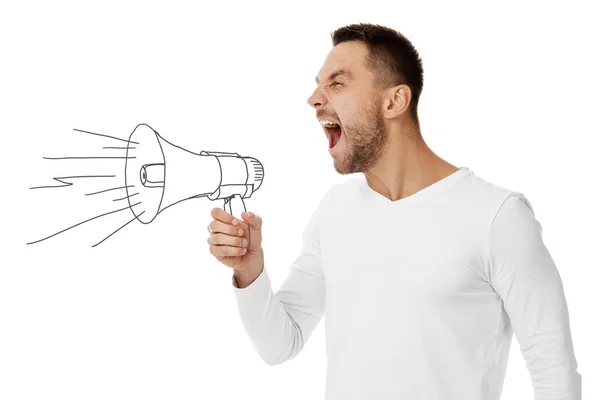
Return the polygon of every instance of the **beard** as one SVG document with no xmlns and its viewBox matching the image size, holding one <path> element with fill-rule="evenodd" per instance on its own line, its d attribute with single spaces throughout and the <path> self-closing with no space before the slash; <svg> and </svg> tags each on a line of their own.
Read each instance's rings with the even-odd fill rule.
<svg viewBox="0 0 600 400">
<path fill-rule="evenodd" d="M 343 175 L 367 171 L 374 166 L 382 154 L 388 139 L 383 122 L 383 117 L 380 110 L 377 106 L 378 102 L 372 101 L 373 108 L 367 112 L 364 122 L 358 123 L 344 127 L 344 133 L 346 137 L 347 148 L 343 159 L 341 165 L 334 165 L 337 172 Z"/>
</svg>

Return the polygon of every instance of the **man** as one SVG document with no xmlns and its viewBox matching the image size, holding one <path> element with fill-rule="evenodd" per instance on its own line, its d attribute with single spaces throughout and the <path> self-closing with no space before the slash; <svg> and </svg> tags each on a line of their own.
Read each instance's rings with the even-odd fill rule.
<svg viewBox="0 0 600 400">
<path fill-rule="evenodd" d="M 258 354 L 271 366 L 294 358 L 301 350 L 324 314 L 326 323 L 327 363 L 326 400 L 426 399 L 431 400 L 488 400 L 500 398 L 513 331 L 517 338 L 531 377 L 536 400 L 581 400 L 581 380 L 573 350 L 567 306 L 559 273 L 541 237 L 541 228 L 525 195 L 491 184 L 466 167 L 456 167 L 433 153 L 422 139 L 416 109 L 423 82 L 422 62 L 412 44 L 400 33 L 375 24 L 353 24 L 332 33 L 333 46 L 316 78 L 317 87 L 308 100 L 326 133 L 335 168 L 341 174 L 363 173 L 364 178 L 333 185 L 323 198 L 304 232 L 302 250 L 281 287 L 274 293 L 265 268 L 261 234 L 262 218 L 245 212 L 240 220 L 218 208 L 212 211 L 210 251 L 221 263 L 233 268 L 233 283 L 241 318 Z M 248 228 L 252 241 L 248 247 Z"/>
</svg>

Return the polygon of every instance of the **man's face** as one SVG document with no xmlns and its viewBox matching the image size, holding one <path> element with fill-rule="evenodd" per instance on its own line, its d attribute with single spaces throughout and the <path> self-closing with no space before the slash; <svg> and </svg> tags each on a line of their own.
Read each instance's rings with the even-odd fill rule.
<svg viewBox="0 0 600 400">
<path fill-rule="evenodd" d="M 366 171 L 374 165 L 382 153 L 387 139 L 381 107 L 381 94 L 372 87 L 373 75 L 364 64 L 369 49 L 361 42 L 353 41 L 338 44 L 330 51 L 316 79 L 318 86 L 308 100 L 309 104 L 316 109 L 319 122 L 325 120 L 337 123 L 340 127 L 332 128 L 323 127 L 329 140 L 329 151 L 334 160 L 334 167 L 339 174 L 348 174 Z"/>
</svg>

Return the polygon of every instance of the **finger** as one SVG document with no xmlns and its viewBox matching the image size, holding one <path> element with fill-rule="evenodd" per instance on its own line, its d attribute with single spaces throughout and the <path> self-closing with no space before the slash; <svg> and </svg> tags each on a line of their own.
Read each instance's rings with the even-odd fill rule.
<svg viewBox="0 0 600 400">
<path fill-rule="evenodd" d="M 259 215 L 249 212 L 244 212 L 243 214 L 242 212 L 242 217 L 245 222 L 248 223 L 251 228 L 255 229 L 260 230 L 262 226 L 262 219 Z"/>
<path fill-rule="evenodd" d="M 220 245 L 210 245 L 210 251 L 215 257 L 230 256 L 241 256 L 246 253 L 247 249 L 243 247 L 236 247 Z"/>
<path fill-rule="evenodd" d="M 238 227 L 231 225 L 225 223 L 218 220 L 213 220 L 208 227 L 209 232 L 214 233 L 222 233 L 227 234 L 233 236 L 241 236 L 244 234 L 244 230 L 242 227 Z"/>
<path fill-rule="evenodd" d="M 220 233 L 216 233 L 209 236 L 207 242 L 212 245 L 222 245 L 242 247 L 246 247 L 248 243 L 247 238 L 236 237 Z"/>
<path fill-rule="evenodd" d="M 222 209 L 218 208 L 213 208 L 211 212 L 211 216 L 215 219 L 230 225 L 237 226 L 245 224 L 243 220 L 236 218 L 231 214 Z"/>
</svg>

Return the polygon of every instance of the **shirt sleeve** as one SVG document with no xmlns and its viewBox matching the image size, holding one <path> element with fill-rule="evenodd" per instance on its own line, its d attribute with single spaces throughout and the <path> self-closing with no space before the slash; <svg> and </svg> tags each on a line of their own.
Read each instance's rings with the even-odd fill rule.
<svg viewBox="0 0 600 400">
<path fill-rule="evenodd" d="M 323 316 L 325 299 L 325 287 L 324 276 L 321 264 L 320 251 L 317 228 L 326 196 L 325 195 L 304 230 L 302 248 L 292 265 L 286 278 L 277 292 L 274 292 L 265 266 L 260 275 L 247 287 L 239 288 L 233 278 L 233 287 L 236 297 L 239 314 L 243 325 L 256 351 L 265 362 L 270 365 L 280 364 L 295 357 L 302 349 Z"/>
<path fill-rule="evenodd" d="M 504 201 L 491 225 L 488 246 L 489 273 L 492 285 L 503 301 L 504 308 L 508 315 L 532 380 L 535 400 L 581 400 L 581 376 L 577 370 L 578 365 L 575 357 L 570 327 L 569 315 L 561 278 L 554 262 L 542 239 L 542 229 L 534 214 L 532 206 L 523 194 L 514 191 Z"/>
</svg>

